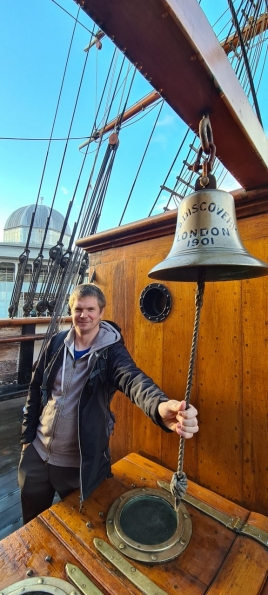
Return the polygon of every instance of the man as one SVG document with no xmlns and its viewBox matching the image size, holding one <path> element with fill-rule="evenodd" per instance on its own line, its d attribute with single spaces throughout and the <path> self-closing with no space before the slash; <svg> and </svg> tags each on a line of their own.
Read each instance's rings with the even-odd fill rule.
<svg viewBox="0 0 268 595">
<path fill-rule="evenodd" d="M 36 367 L 30 386 L 22 426 L 22 453 L 19 469 L 19 480 L 24 524 L 51 506 L 56 491 L 62 499 L 80 486 L 80 502 L 86 499 L 103 480 L 112 475 L 109 450 L 109 436 L 112 432 L 114 417 L 108 405 L 116 389 L 122 392 L 160 427 L 166 431 L 175 431 L 185 438 L 191 438 L 198 430 L 196 409 L 191 405 L 187 411 L 185 401 L 170 400 L 152 380 L 136 366 L 125 346 L 117 325 L 102 320 L 106 303 L 104 293 L 95 284 L 83 284 L 76 287 L 69 299 L 73 326 L 55 352 L 51 353 L 53 342 L 59 335 L 54 336 Z M 47 403 L 42 407 L 42 394 L 47 396 Z"/>
</svg>

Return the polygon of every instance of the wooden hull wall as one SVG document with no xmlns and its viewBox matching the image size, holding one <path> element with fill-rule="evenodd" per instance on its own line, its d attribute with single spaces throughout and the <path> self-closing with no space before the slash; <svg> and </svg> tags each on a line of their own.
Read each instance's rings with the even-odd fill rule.
<svg viewBox="0 0 268 595">
<path fill-rule="evenodd" d="M 197 437 L 186 443 L 184 467 L 189 479 L 251 510 L 267 514 L 268 488 L 268 468 L 267 464 L 268 438 L 267 426 L 268 382 L 267 356 L 268 352 L 268 277 L 239 281 L 206 283 L 202 310 L 194 380 L 190 402 L 199 409 L 200 432 Z M 139 299 L 144 288 L 153 281 L 147 277 L 151 268 L 166 257 L 172 245 L 174 235 L 166 236 L 108 249 L 90 254 L 90 274 L 95 270 L 97 283 L 108 297 L 105 318 L 116 321 L 121 327 L 127 347 L 138 365 L 151 376 L 171 398 L 183 399 L 186 386 L 195 311 L 195 283 L 164 282 L 172 294 L 172 309 L 167 318 L 161 323 L 152 323 L 143 316 L 139 307 Z M 116 416 L 115 434 L 111 442 L 113 463 L 133 450 L 173 470 L 177 470 L 178 436 L 163 433 L 122 395 L 116 394 L 112 407 Z M 240 234 L 245 246 L 252 255 L 267 261 L 268 214 L 247 218 L 238 222 Z"/>
</svg>

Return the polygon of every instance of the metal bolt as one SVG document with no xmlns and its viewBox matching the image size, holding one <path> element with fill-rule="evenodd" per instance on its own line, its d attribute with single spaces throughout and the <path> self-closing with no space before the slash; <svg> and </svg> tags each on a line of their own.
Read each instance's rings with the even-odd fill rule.
<svg viewBox="0 0 268 595">
<path fill-rule="evenodd" d="M 131 488 L 136 488 L 136 484 L 131 484 Z"/>
<path fill-rule="evenodd" d="M 180 540 L 180 543 L 181 545 L 185 545 L 186 542 L 184 540 Z"/>
<path fill-rule="evenodd" d="M 28 569 L 26 573 L 26 576 L 32 576 L 34 573 L 32 569 Z"/>
<path fill-rule="evenodd" d="M 110 524 L 114 523 L 113 522 L 113 519 L 110 518 L 106 521 Z"/>
<path fill-rule="evenodd" d="M 131 567 L 131 572 L 136 572 L 136 568 L 135 567 Z"/>
<path fill-rule="evenodd" d="M 86 525 L 87 528 L 92 528 L 92 523 L 91 522 L 87 522 Z"/>
<path fill-rule="evenodd" d="M 125 549 L 125 547 L 126 547 L 124 543 L 120 543 L 119 545 L 119 549 Z"/>
<path fill-rule="evenodd" d="M 157 556 L 155 555 L 151 555 L 151 559 L 154 561 L 158 560 L 157 559 Z"/>
<path fill-rule="evenodd" d="M 43 578 L 39 578 L 37 582 L 39 584 L 43 584 L 44 583 L 44 579 Z"/>
<path fill-rule="evenodd" d="M 47 562 L 51 562 L 52 560 L 52 556 L 51 555 L 47 555 L 45 558 L 46 563 Z"/>
<path fill-rule="evenodd" d="M 100 517 L 103 517 L 104 516 L 104 512 L 102 511 L 100 511 L 99 514 Z"/>
</svg>

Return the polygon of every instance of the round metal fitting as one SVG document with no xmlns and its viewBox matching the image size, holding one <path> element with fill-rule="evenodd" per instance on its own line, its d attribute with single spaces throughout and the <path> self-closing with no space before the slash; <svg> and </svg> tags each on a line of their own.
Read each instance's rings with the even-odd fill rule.
<svg viewBox="0 0 268 595">
<path fill-rule="evenodd" d="M 123 551 L 124 555 L 132 559 L 151 564 L 161 563 L 175 558 L 186 548 L 190 540 L 192 532 L 192 525 L 190 515 L 186 514 L 186 507 L 181 502 L 178 514 L 174 509 L 174 497 L 167 492 L 163 494 L 161 490 L 150 488 L 144 488 L 128 491 L 115 501 L 108 512 L 106 524 L 106 529 L 109 540 L 118 550 Z"/>
<path fill-rule="evenodd" d="M 71 595 L 71 593 L 74 593 L 74 589 L 72 585 L 66 581 L 55 577 L 41 576 L 37 577 L 29 578 L 22 580 L 7 587 L 1 591 L 2 595 L 26 595 L 30 594 L 35 595 L 42 593 L 45 595 Z"/>
<path fill-rule="evenodd" d="M 146 319 L 152 322 L 160 322 L 164 320 L 168 315 L 171 309 L 172 300 L 171 295 L 168 289 L 163 284 L 159 283 L 152 283 L 145 287 L 141 294 L 140 299 L 140 309 L 142 313 Z"/>
</svg>

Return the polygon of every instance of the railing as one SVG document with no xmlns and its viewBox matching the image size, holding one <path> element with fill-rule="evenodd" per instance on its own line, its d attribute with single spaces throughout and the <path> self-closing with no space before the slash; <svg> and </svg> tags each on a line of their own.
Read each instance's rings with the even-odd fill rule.
<svg viewBox="0 0 268 595">
<path fill-rule="evenodd" d="M 38 356 L 40 348 L 50 322 L 50 318 L 43 317 L 32 318 L 0 319 L 0 401 L 20 396 L 27 391 L 32 374 L 32 367 Z M 71 317 L 66 317 L 61 320 L 60 326 L 66 329 L 70 328 L 71 321 Z"/>
</svg>

